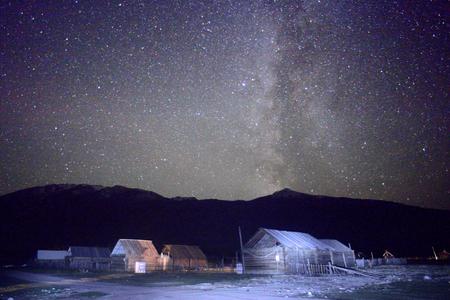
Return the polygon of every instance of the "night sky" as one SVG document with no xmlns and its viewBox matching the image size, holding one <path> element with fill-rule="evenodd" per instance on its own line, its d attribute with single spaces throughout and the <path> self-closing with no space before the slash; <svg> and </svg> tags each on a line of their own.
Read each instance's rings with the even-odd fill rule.
<svg viewBox="0 0 450 300">
<path fill-rule="evenodd" d="M 390 0 L 352 1 L 323 0 L 307 1 L 79 1 L 2 1 L 0 12 L 0 195 L 31 186 L 53 183 L 83 183 L 105 185 L 121 185 L 151 190 L 166 196 L 194 196 L 199 198 L 250 199 L 288 187 L 298 191 L 313 194 L 389 200 L 415 205 L 450 209 L 450 6 L 448 1 L 394 1 Z"/>
</svg>

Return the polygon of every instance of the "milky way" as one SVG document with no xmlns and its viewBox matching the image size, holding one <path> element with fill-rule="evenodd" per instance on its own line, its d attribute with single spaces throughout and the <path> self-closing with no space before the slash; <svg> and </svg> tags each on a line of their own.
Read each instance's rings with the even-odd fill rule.
<svg viewBox="0 0 450 300">
<path fill-rule="evenodd" d="M 2 4 L 0 58 L 0 195 L 30 186 L 64 182 L 128 186 L 152 190 L 167 196 L 194 196 L 200 198 L 249 199 L 287 187 L 306 193 L 387 200 L 429 207 L 449 208 L 449 158 L 450 8 L 447 1 L 321 1 L 58 1 Z"/>
</svg>

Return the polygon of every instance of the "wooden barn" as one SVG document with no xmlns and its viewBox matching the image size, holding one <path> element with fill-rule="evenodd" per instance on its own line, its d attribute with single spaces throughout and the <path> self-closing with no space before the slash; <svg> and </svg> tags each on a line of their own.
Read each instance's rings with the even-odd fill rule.
<svg viewBox="0 0 450 300">
<path fill-rule="evenodd" d="M 161 269 L 160 262 L 160 258 L 156 249 L 151 240 L 124 239 L 120 239 L 116 244 L 111 254 L 111 269 L 116 271 L 139 272 L 148 272 Z"/>
<path fill-rule="evenodd" d="M 164 245 L 164 246 L 161 252 L 162 260 L 162 266 L 163 270 L 201 270 L 207 268 L 208 266 L 207 258 L 203 252 L 198 246 L 188 245 Z"/>
<path fill-rule="evenodd" d="M 356 267 L 356 260 L 354 251 L 339 241 L 334 239 L 320 239 L 321 242 L 331 247 L 334 250 L 331 250 L 331 263 L 334 265 L 344 267 Z"/>
<path fill-rule="evenodd" d="M 110 266 L 110 251 L 108 248 L 96 247 L 89 247 L 71 246 L 68 251 L 68 254 L 66 258 L 69 269 L 88 270 L 92 271 L 97 270 L 109 270 Z"/>
<path fill-rule="evenodd" d="M 36 259 L 36 263 L 39 267 L 50 268 L 62 269 L 66 267 L 66 256 L 68 256 L 68 251 L 62 250 L 37 250 Z"/>
<path fill-rule="evenodd" d="M 325 274 L 329 272 L 328 267 L 333 260 L 335 249 L 331 246 L 306 233 L 260 228 L 250 240 L 245 245 L 243 251 L 244 255 L 245 269 L 246 273 L 277 274 Z"/>
</svg>

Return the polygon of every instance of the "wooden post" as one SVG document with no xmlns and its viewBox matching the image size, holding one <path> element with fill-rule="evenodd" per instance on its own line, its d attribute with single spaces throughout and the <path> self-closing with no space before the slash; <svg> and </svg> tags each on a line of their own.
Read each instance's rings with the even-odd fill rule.
<svg viewBox="0 0 450 300">
<path fill-rule="evenodd" d="M 328 262 L 329 274 L 332 275 L 333 274 L 332 270 L 332 266 L 330 262 Z"/>
<path fill-rule="evenodd" d="M 345 256 L 345 253 L 342 253 L 343 261 L 344 261 L 344 265 L 347 269 L 347 264 Z"/>
<path fill-rule="evenodd" d="M 438 256 L 437 256 L 435 251 L 434 246 L 432 246 L 432 250 L 436 261 L 437 259 L 438 261 Z"/>
<path fill-rule="evenodd" d="M 309 275 L 311 275 L 310 262 L 309 258 L 307 258 L 307 267 Z"/>
<path fill-rule="evenodd" d="M 374 262 L 374 256 L 372 251 L 371 253 L 371 266 L 373 266 Z"/>
<path fill-rule="evenodd" d="M 334 265 L 333 253 L 330 249 L 329 251 L 331 262 L 331 264 Z"/>
<path fill-rule="evenodd" d="M 241 255 L 242 264 L 243 274 L 245 274 L 245 262 L 244 258 L 243 247 L 242 236 L 240 226 L 238 226 L 239 238 L 240 241 Z"/>
</svg>

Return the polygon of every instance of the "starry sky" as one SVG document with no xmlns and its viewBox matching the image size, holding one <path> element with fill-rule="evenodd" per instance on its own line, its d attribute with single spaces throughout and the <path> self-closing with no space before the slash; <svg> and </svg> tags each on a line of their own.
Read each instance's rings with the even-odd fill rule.
<svg viewBox="0 0 450 300">
<path fill-rule="evenodd" d="M 53 183 L 83 183 L 105 185 L 121 185 L 151 190 L 166 196 L 194 196 L 199 198 L 250 199 L 288 187 L 303 193 L 387 200 L 421 206 L 450 209 L 450 129 L 450 4 L 446 1 L 408 1 L 374 0 L 365 1 L 289 0 L 82 1 L 2 1 L 0 12 L 0 195 L 28 187 Z"/>
</svg>

